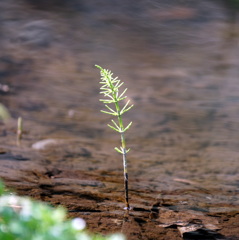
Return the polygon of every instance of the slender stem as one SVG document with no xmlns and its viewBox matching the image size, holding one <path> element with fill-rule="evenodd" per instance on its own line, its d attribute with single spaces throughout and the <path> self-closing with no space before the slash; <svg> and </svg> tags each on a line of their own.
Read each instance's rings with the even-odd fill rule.
<svg viewBox="0 0 239 240">
<path fill-rule="evenodd" d="M 121 138 L 123 154 L 123 160 L 124 176 L 124 181 L 125 195 L 125 199 L 126 209 L 129 210 L 130 208 L 129 204 L 128 189 L 128 177 L 127 160 L 127 153 L 125 145 L 125 139 L 123 131 L 121 134 Z"/>
<path fill-rule="evenodd" d="M 18 122 L 17 125 L 18 123 L 17 128 L 17 145 L 19 146 L 21 142 L 23 132 L 22 119 L 21 117 L 18 118 Z"/>
<path fill-rule="evenodd" d="M 124 181 L 125 195 L 125 199 L 126 209 L 129 210 L 130 208 L 129 204 L 128 189 L 128 177 L 127 160 L 127 156 L 126 143 L 123 129 L 124 129 L 123 123 L 122 116 L 120 113 L 120 108 L 118 102 L 115 102 L 115 106 L 118 114 L 118 119 L 120 128 L 122 129 L 121 136 L 122 153 L 123 157 L 123 161 L 124 177 Z"/>
</svg>

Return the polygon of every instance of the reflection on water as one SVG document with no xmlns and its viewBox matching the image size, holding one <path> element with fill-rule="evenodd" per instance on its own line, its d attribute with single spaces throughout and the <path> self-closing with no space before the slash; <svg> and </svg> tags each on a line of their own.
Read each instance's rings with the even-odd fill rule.
<svg viewBox="0 0 239 240">
<path fill-rule="evenodd" d="M 222 188 L 237 192 L 238 166 L 239 87 L 238 80 L 239 73 L 238 60 L 239 46 L 238 42 L 239 30 L 238 20 L 234 17 L 232 22 L 228 22 L 228 11 L 220 4 L 215 1 L 142 1 L 135 3 L 128 1 L 102 1 L 83 1 L 77 6 L 77 1 L 55 8 L 44 2 L 42 6 L 34 5 L 32 1 L 8 4 L 2 2 L 1 19 L 4 23 L 1 27 L 1 68 L 2 84 L 8 84 L 14 94 L 2 96 L 2 101 L 12 112 L 15 117 L 21 115 L 26 122 L 37 127 L 31 129 L 31 134 L 36 138 L 32 142 L 45 138 L 88 139 L 95 148 L 92 156 L 97 160 L 95 168 L 116 171 L 121 170 L 121 160 L 111 149 L 118 144 L 118 138 L 105 126 L 108 120 L 99 111 L 102 105 L 98 101 L 98 87 L 99 72 L 93 67 L 96 63 L 110 69 L 123 80 L 129 89 L 128 94 L 135 106 L 127 115 L 126 121 L 133 120 L 134 124 L 127 137 L 132 150 L 129 156 L 131 184 L 131 189 L 146 188 L 157 191 L 187 188 L 184 183 L 174 180 L 178 178 L 190 180 L 210 188 Z M 71 164 L 79 167 L 80 161 Z M 104 155 L 104 164 L 100 159 Z"/>
</svg>

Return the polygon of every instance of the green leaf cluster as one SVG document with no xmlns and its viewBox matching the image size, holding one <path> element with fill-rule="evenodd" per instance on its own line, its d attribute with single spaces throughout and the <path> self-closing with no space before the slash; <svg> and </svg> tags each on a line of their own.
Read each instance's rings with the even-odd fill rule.
<svg viewBox="0 0 239 240">
<path fill-rule="evenodd" d="M 130 104 L 130 100 L 127 101 L 122 108 L 120 107 L 119 102 L 120 102 L 128 97 L 124 95 L 126 94 L 127 88 L 126 88 L 122 91 L 119 90 L 123 86 L 124 82 L 120 82 L 122 81 L 117 77 L 113 78 L 113 73 L 109 70 L 103 68 L 97 65 L 95 66 L 101 70 L 101 79 L 100 84 L 102 84 L 101 88 L 100 89 L 100 94 L 103 94 L 105 98 L 99 100 L 105 103 L 105 107 L 107 108 L 107 111 L 103 110 L 101 110 L 101 112 L 112 115 L 118 117 L 118 123 L 116 123 L 112 118 L 111 123 L 112 121 L 113 125 L 108 124 L 109 127 L 118 132 L 123 133 L 127 130 L 129 129 L 132 124 L 132 122 L 131 122 L 125 127 L 123 126 L 122 115 L 133 107 L 133 104 Z M 109 104 L 113 104 L 114 108 L 108 105 Z M 122 151 L 118 149 L 120 152 Z"/>
<path fill-rule="evenodd" d="M 66 210 L 62 207 L 53 208 L 46 204 L 40 202 L 34 201 L 29 198 L 17 196 L 13 194 L 5 193 L 4 186 L 0 180 L 0 239 L 7 240 L 126 240 L 121 234 L 112 234 L 114 235 L 104 237 L 100 235 L 95 235 L 88 233 L 85 229 L 85 221 L 79 217 L 72 220 L 66 220 Z"/>
</svg>

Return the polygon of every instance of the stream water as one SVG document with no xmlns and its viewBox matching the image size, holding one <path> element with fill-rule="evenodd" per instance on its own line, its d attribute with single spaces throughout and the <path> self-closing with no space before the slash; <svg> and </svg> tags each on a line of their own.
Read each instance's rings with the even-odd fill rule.
<svg viewBox="0 0 239 240">
<path fill-rule="evenodd" d="M 159 227 L 159 223 L 165 223 L 159 218 L 160 207 L 170 211 L 197 212 L 220 218 L 217 230 L 225 239 L 239 239 L 238 227 L 235 223 L 238 217 L 239 145 L 238 129 L 239 125 L 239 41 L 239 26 L 236 9 L 227 8 L 222 2 L 212 1 L 136 1 L 64 1 L 60 1 L 56 4 L 43 1 L 39 3 L 30 0 L 18 2 L 13 0 L 8 2 L 0 1 L 1 40 L 0 69 L 1 83 L 9 87 L 7 93 L 0 89 L 1 103 L 8 108 L 13 118 L 1 125 L 0 175 L 8 185 L 16 189 L 20 194 L 29 195 L 56 205 L 61 204 L 67 207 L 71 216 L 83 216 L 88 222 L 89 228 L 103 233 L 122 230 L 131 239 L 182 239 L 176 230 Z M 128 89 L 127 94 L 134 106 L 125 116 L 125 122 L 133 121 L 133 125 L 126 134 L 127 144 L 131 149 L 128 155 L 129 165 L 129 175 L 130 201 L 133 208 L 131 220 L 123 221 L 122 217 L 124 207 L 122 165 L 121 156 L 114 151 L 114 147 L 120 144 L 120 137 L 106 126 L 111 119 L 100 111 L 103 107 L 99 99 L 99 71 L 94 67 L 95 63 L 110 70 L 123 81 Z M 16 145 L 16 126 L 19 115 L 23 118 L 24 132 L 20 147 Z M 227 219 L 228 226 L 224 226 L 222 219 Z"/>
</svg>

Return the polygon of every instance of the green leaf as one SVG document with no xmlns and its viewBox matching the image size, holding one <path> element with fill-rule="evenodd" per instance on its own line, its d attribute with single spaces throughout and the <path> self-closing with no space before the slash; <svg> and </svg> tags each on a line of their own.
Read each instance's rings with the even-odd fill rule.
<svg viewBox="0 0 239 240">
<path fill-rule="evenodd" d="M 118 99 L 118 102 L 123 100 L 127 98 L 126 95 L 125 97 Z"/>
<path fill-rule="evenodd" d="M 127 127 L 124 128 L 124 132 L 129 129 L 132 124 L 132 120 L 127 126 Z"/>
<path fill-rule="evenodd" d="M 114 130 L 118 132 L 121 132 L 121 129 L 118 129 L 114 127 L 109 124 L 107 124 L 108 126 L 109 127 Z"/>
<path fill-rule="evenodd" d="M 122 98 L 126 91 L 127 91 L 127 87 L 121 94 L 119 97 L 120 98 Z M 126 98 L 126 97 L 127 96 L 123 97 Z"/>
<path fill-rule="evenodd" d="M 124 153 L 118 148 L 116 146 L 114 149 L 118 152 L 122 154 Z"/>
<path fill-rule="evenodd" d="M 111 93 L 104 93 L 105 97 L 109 97 L 110 99 L 114 100 L 113 96 L 111 96 Z"/>
<path fill-rule="evenodd" d="M 112 100 L 106 99 L 101 99 L 98 101 L 102 101 L 104 103 L 114 103 L 116 101 Z"/>
<path fill-rule="evenodd" d="M 114 120 L 113 119 L 111 120 L 116 127 L 117 128 L 120 130 L 120 128 Z"/>
<path fill-rule="evenodd" d="M 96 64 L 95 63 L 95 67 L 100 68 L 98 69 L 102 70 L 104 69 L 100 66 Z"/>
<path fill-rule="evenodd" d="M 101 110 L 101 112 L 115 116 L 117 116 L 117 113 L 108 112 L 103 110 Z"/>
<path fill-rule="evenodd" d="M 120 112 L 121 116 L 123 114 L 130 101 L 129 99 L 126 104 L 124 106 Z"/>
<path fill-rule="evenodd" d="M 118 113 L 107 105 L 105 105 L 106 108 L 112 112 L 112 113 L 116 114 Z"/>
<path fill-rule="evenodd" d="M 118 90 L 124 83 L 125 82 L 120 82 L 120 81 L 119 79 L 115 86 Z"/>
<path fill-rule="evenodd" d="M 120 115 L 121 113 L 121 115 L 126 112 L 130 110 L 134 105 L 132 104 L 131 106 L 126 109 L 125 108 L 122 113 L 122 109 L 121 111 Z"/>
</svg>

